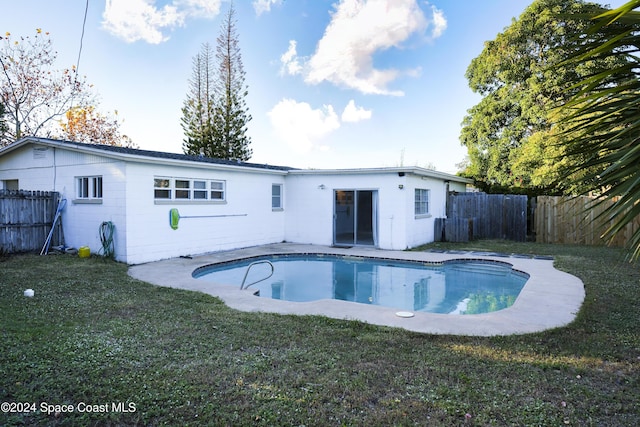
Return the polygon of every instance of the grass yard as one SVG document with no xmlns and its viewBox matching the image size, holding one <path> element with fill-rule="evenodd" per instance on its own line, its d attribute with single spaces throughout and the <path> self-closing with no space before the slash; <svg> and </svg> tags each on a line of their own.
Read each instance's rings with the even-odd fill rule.
<svg viewBox="0 0 640 427">
<path fill-rule="evenodd" d="M 127 266 L 96 258 L 82 259 L 66 255 L 21 255 L 0 259 L 0 399 L 3 403 L 0 425 L 140 425 L 371 426 L 376 425 L 497 426 L 636 426 L 640 415 L 640 264 L 630 264 L 620 250 L 602 248 L 481 241 L 455 245 L 435 244 L 430 247 L 555 255 L 556 267 L 582 278 L 586 288 L 586 300 L 576 321 L 570 326 L 537 334 L 488 338 L 425 335 L 355 322 L 312 316 L 302 317 L 240 312 L 227 308 L 220 300 L 200 293 L 157 287 L 127 277 Z M 27 287 L 36 290 L 34 299 L 22 295 Z"/>
</svg>

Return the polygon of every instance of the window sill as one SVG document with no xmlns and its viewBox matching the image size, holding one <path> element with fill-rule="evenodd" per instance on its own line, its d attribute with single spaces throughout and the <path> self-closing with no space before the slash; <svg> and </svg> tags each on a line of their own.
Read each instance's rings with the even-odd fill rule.
<svg viewBox="0 0 640 427">
<path fill-rule="evenodd" d="M 177 199 L 169 199 L 165 200 L 154 200 L 154 205 L 221 205 L 228 203 L 225 201 L 199 200 Z"/>
<path fill-rule="evenodd" d="M 74 204 L 101 204 L 103 203 L 102 199 L 73 199 L 72 202 Z"/>
<path fill-rule="evenodd" d="M 428 214 L 423 214 L 415 215 L 415 219 L 419 219 L 430 218 L 433 216 L 431 214 L 427 213 Z"/>
<path fill-rule="evenodd" d="M 272 208 L 272 211 L 275 212 L 280 212 L 284 211 L 284 208 Z"/>
</svg>

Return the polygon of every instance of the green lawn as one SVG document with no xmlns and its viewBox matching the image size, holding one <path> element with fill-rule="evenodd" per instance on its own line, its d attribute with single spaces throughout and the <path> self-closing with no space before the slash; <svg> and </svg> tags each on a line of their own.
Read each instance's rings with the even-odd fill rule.
<svg viewBox="0 0 640 427">
<path fill-rule="evenodd" d="M 52 414 L 1 412 L 0 425 L 262 425 L 266 426 L 303 425 L 409 425 L 636 426 L 640 415 L 640 265 L 628 263 L 623 252 L 614 249 L 482 241 L 463 245 L 431 245 L 437 247 L 555 255 L 556 267 L 580 277 L 586 285 L 586 300 L 576 321 L 568 327 L 530 335 L 487 338 L 426 335 L 361 323 L 310 316 L 303 317 L 238 312 L 208 295 L 153 286 L 127 277 L 126 266 L 97 258 L 81 259 L 67 255 L 16 256 L 0 259 L 0 402 L 10 402 L 9 409 L 52 410 Z M 26 288 L 35 289 L 34 299 L 22 296 Z"/>
</svg>

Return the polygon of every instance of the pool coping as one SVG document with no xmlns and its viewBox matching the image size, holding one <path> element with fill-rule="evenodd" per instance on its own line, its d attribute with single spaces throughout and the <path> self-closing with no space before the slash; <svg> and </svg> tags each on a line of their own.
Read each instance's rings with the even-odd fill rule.
<svg viewBox="0 0 640 427">
<path fill-rule="evenodd" d="M 338 319 L 357 320 L 377 325 L 401 328 L 419 333 L 479 336 L 488 336 L 532 333 L 564 326 L 573 321 L 585 298 L 584 283 L 574 276 L 553 268 L 553 260 L 546 257 L 536 257 L 480 252 L 451 251 L 445 252 L 391 251 L 365 247 L 344 248 L 286 243 L 279 243 L 234 250 L 216 252 L 192 257 L 183 257 L 130 266 L 128 273 L 134 278 L 160 286 L 203 292 L 219 298 L 229 307 L 246 312 L 264 312 L 299 315 L 320 315 Z M 405 318 L 397 316 L 398 309 L 330 299 L 308 302 L 291 302 L 254 296 L 252 289 L 240 290 L 235 286 L 215 285 L 193 277 L 194 270 L 205 265 L 245 258 L 278 254 L 305 254 L 303 253 L 371 257 L 436 263 L 457 259 L 479 259 L 511 264 L 514 269 L 527 273 L 530 277 L 512 306 L 492 313 L 468 315 L 456 315 L 414 312 L 414 317 Z"/>
</svg>

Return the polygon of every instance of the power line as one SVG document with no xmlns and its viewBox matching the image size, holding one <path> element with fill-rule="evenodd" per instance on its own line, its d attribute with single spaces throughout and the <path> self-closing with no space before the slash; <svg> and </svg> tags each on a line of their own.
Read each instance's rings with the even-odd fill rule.
<svg viewBox="0 0 640 427">
<path fill-rule="evenodd" d="M 89 0 L 86 0 L 84 16 L 83 21 L 78 54 L 76 63 L 75 72 L 75 83 L 77 84 L 78 80 L 80 60 L 83 46 L 83 42 L 85 31 L 86 22 L 88 10 Z M 70 100 L 70 109 L 72 109 L 74 104 L 74 99 L 76 92 L 76 86 L 72 90 Z"/>
<path fill-rule="evenodd" d="M 89 0 L 86 0 L 86 2 L 84 16 L 80 41 L 79 50 L 76 65 L 76 80 L 77 78 L 80 61 L 83 45 L 83 40 L 84 36 L 87 17 L 89 2 Z"/>
</svg>

